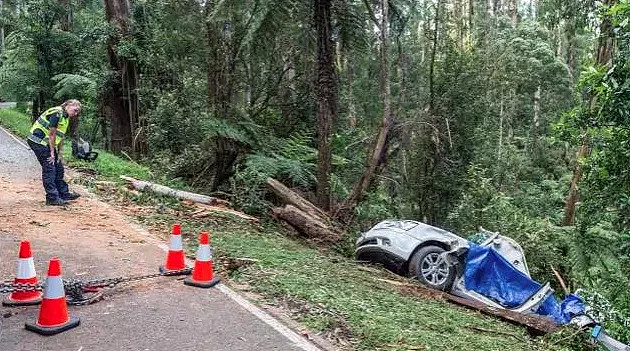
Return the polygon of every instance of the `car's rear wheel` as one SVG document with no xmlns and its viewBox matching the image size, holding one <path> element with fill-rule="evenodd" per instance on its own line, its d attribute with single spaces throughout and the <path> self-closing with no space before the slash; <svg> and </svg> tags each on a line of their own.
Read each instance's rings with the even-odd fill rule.
<svg viewBox="0 0 630 351">
<path fill-rule="evenodd" d="M 420 282 L 428 287 L 444 291 L 450 291 L 456 275 L 455 268 L 448 265 L 441 255 L 445 250 L 437 246 L 427 246 L 418 250 L 412 257 L 409 263 L 409 271 L 411 275 L 416 277 Z"/>
</svg>

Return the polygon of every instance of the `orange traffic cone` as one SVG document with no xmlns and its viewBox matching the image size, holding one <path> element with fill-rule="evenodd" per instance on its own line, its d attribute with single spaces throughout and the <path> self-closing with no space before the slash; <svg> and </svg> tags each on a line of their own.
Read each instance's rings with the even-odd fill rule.
<svg viewBox="0 0 630 351">
<path fill-rule="evenodd" d="M 17 274 L 14 280 L 14 284 L 37 284 L 38 282 L 36 275 L 33 258 L 29 241 L 22 241 L 20 244 L 19 255 L 17 269 Z M 42 300 L 42 292 L 38 291 L 27 291 L 25 292 L 13 292 L 1 303 L 5 306 L 15 306 L 38 305 Z"/>
<path fill-rule="evenodd" d="M 212 252 L 209 243 L 209 234 L 206 232 L 202 232 L 199 237 L 199 246 L 197 251 L 195 265 L 193 269 L 192 276 L 185 279 L 184 282 L 187 285 L 205 288 L 208 288 L 213 286 L 220 282 L 220 277 L 213 277 L 213 267 Z"/>
<path fill-rule="evenodd" d="M 187 268 L 185 263 L 183 247 L 182 239 L 181 234 L 181 225 L 178 223 L 173 226 L 172 231 L 170 242 L 169 251 L 167 255 L 166 262 L 164 266 L 160 266 L 159 269 L 161 273 L 168 273 L 172 271 L 182 270 Z"/>
<path fill-rule="evenodd" d="M 53 335 L 74 328 L 80 324 L 79 318 L 70 318 L 68 313 L 63 282 L 61 274 L 61 265 L 58 258 L 54 257 L 49 261 L 48 273 L 38 319 L 36 323 L 26 323 L 24 328 L 42 335 Z"/>
</svg>

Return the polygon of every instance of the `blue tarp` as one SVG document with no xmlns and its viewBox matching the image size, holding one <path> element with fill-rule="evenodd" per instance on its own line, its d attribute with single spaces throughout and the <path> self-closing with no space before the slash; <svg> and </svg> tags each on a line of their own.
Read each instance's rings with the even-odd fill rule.
<svg viewBox="0 0 630 351">
<path fill-rule="evenodd" d="M 513 308 L 522 304 L 533 294 L 543 286 L 518 270 L 494 249 L 477 245 L 470 243 L 465 271 L 465 284 L 467 289 L 474 291 L 493 300 L 507 308 Z M 583 302 L 578 296 L 571 294 L 562 302 L 558 302 L 553 295 L 546 299 L 537 312 L 538 314 L 551 317 L 559 324 L 567 324 L 573 316 L 584 313 L 585 307 Z"/>
</svg>

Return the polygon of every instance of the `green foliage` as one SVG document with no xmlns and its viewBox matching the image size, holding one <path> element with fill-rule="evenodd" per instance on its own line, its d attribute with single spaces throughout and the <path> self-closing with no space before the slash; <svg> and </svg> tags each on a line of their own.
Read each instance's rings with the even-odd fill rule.
<svg viewBox="0 0 630 351">
<path fill-rule="evenodd" d="M 265 183 L 267 178 L 271 177 L 283 181 L 290 186 L 297 186 L 303 189 L 311 189 L 315 182 L 315 163 L 317 159 L 317 152 L 311 145 L 311 135 L 298 133 L 286 139 L 272 140 L 267 147 L 267 153 L 257 153 L 247 156 L 242 165 L 236 172 L 232 182 L 232 188 L 237 204 L 247 210 L 258 213 L 263 213 L 270 205 L 265 201 L 266 189 Z"/>
<path fill-rule="evenodd" d="M 51 78 L 51 79 L 56 82 L 55 88 L 57 91 L 54 96 L 55 99 L 61 100 L 68 99 L 72 97 L 83 100 L 89 99 L 93 101 L 96 97 L 96 82 L 89 78 L 78 74 L 59 74 Z"/>
<path fill-rule="evenodd" d="M 333 253 L 325 254 L 289 238 L 275 225 L 265 224 L 257 229 L 246 223 L 221 217 L 211 218 L 204 222 L 182 217 L 156 215 L 140 217 L 144 223 L 163 224 L 181 221 L 187 232 L 197 232 L 212 227 L 213 233 L 213 247 L 219 257 L 256 259 L 256 263 L 231 272 L 231 279 L 243 284 L 247 284 L 267 301 L 294 311 L 301 322 L 315 331 L 337 335 L 357 350 L 406 350 L 413 346 L 430 349 L 461 350 L 473 348 L 479 350 L 534 351 L 552 351 L 569 350 L 564 333 L 553 340 L 549 338 L 530 338 L 524 329 L 497 320 L 438 300 L 432 300 L 400 293 L 395 286 L 378 281 L 384 271 L 360 268 L 351 260 Z M 479 333 L 474 327 L 498 332 Z M 191 254 L 196 249 L 194 245 L 185 247 Z M 507 337 L 501 333 L 508 333 L 513 336 Z M 147 205 L 157 206 L 156 201 Z"/>
<path fill-rule="evenodd" d="M 0 124 L 7 129 L 17 135 L 24 138 L 28 136 L 32 124 L 30 120 L 27 116 L 20 112 L 16 110 L 0 110 Z"/>
<path fill-rule="evenodd" d="M 122 159 L 103 150 L 94 150 L 100 153 L 96 161 L 90 162 L 74 159 L 71 155 L 71 148 L 69 143 L 65 143 L 64 156 L 65 161 L 72 167 L 94 170 L 101 179 L 117 182 L 121 181 L 119 175 L 125 175 L 140 179 L 151 179 L 152 175 L 148 168 L 137 163 Z M 17 111 L 11 110 L 0 110 L 0 125 L 6 128 L 21 137 L 27 137 L 32 125 L 29 116 Z"/>
<path fill-rule="evenodd" d="M 524 246 L 534 278 L 555 282 L 548 265 L 557 268 L 573 288 L 583 287 L 603 294 L 617 310 L 630 309 L 627 272 L 630 267 L 630 176 L 629 172 L 630 68 L 629 2 L 622 0 L 607 8 L 591 1 L 544 0 L 530 9 L 521 6 L 514 25 L 505 9 L 489 9 L 486 2 L 475 2 L 468 13 L 462 2 L 443 2 L 440 15 L 435 2 L 390 0 L 390 69 L 394 122 L 388 136 L 389 148 L 372 186 L 347 227 L 365 229 L 385 218 L 419 219 L 464 235 L 476 234 L 478 225 L 511 236 Z M 267 177 L 277 178 L 312 200 L 317 166 L 316 103 L 317 45 L 311 0 L 195 1 L 137 0 L 131 8 L 129 28 L 112 52 L 137 64 L 139 74 L 135 144 L 139 146 L 136 158 L 152 167 L 154 174 L 132 162 L 123 164 L 106 153 L 94 164 L 72 162 L 80 167 L 93 167 L 110 180 L 125 172 L 141 178 L 155 177 L 204 191 L 217 192 L 247 211 L 264 214 L 274 203 L 264 184 Z M 107 148 L 111 127 L 103 102 L 104 95 L 120 77 L 109 68 L 108 39 L 122 34 L 106 21 L 102 1 L 72 1 L 72 28 L 61 29 L 68 10 L 55 0 L 17 0 L 2 11 L 8 41 L 0 63 L 0 97 L 20 102 L 43 101 L 46 107 L 68 98 L 80 98 L 84 103 L 81 125 L 82 136 Z M 381 1 L 333 1 L 332 14 L 340 101 L 332 139 L 333 161 L 331 185 L 334 204 L 343 203 L 361 177 L 368 152 L 382 122 L 383 108 L 380 59 L 380 34 L 365 6 L 379 16 Z M 584 170 L 576 227 L 560 228 L 575 150 L 585 134 L 591 146 L 588 158 L 579 161 Z M 598 25 L 606 18 L 613 26 L 616 46 L 611 67 L 591 67 L 592 48 L 597 41 Z M 352 329 L 356 336 L 370 339 L 361 348 L 381 347 L 390 336 L 372 320 Z M 310 302 L 322 302 L 321 296 L 297 289 L 291 281 L 272 279 L 260 283 L 270 292 L 297 295 Z M 30 124 L 10 112 L 1 112 L 2 120 L 23 135 Z M 348 307 L 342 311 L 354 322 L 366 316 Z M 333 322 L 310 316 L 317 326 Z M 426 345 L 445 345 L 432 339 Z M 624 336 L 615 323 L 613 330 Z"/>
<path fill-rule="evenodd" d="M 468 189 L 463 195 L 457 206 L 449 215 L 449 225 L 455 232 L 463 236 L 476 234 L 479 227 L 498 232 L 515 240 L 522 246 L 526 254 L 530 271 L 533 278 L 540 281 L 548 281 L 557 284 L 549 265 L 564 272 L 570 271 L 572 265 L 566 259 L 566 254 L 569 250 L 569 243 L 566 238 L 571 234 L 571 230 L 554 225 L 554 220 L 535 210 L 537 208 L 544 209 L 554 193 L 559 195 L 564 189 L 558 182 L 548 181 L 540 185 L 532 184 L 521 185 L 522 193 L 513 193 L 513 197 L 507 195 L 492 185 L 492 180 L 484 176 L 484 170 L 474 166 L 469 169 L 467 179 Z M 562 203 L 558 198 L 557 202 Z"/>
</svg>

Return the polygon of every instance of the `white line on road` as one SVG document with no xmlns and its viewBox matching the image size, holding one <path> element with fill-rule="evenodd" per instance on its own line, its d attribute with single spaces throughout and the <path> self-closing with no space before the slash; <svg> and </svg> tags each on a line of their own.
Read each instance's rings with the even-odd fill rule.
<svg viewBox="0 0 630 351">
<path fill-rule="evenodd" d="M 309 342 L 303 337 L 289 328 L 249 301 L 244 298 L 224 284 L 220 284 L 216 288 L 237 303 L 242 307 L 291 341 L 298 347 L 306 351 L 320 351 L 322 350 Z M 140 233 L 165 252 L 169 252 L 169 247 L 165 244 L 160 242 L 141 226 L 132 222 L 132 226 Z M 1 129 L 24 147 L 30 149 L 25 143 L 0 126 Z M 186 263 L 190 266 L 194 266 L 194 260 L 186 258 Z"/>
<path fill-rule="evenodd" d="M 218 290 L 226 295 L 242 307 L 294 343 L 298 347 L 306 351 L 321 351 L 321 349 L 317 347 L 289 328 L 249 301 L 244 298 L 224 284 L 217 285 Z M 146 237 L 150 237 L 156 246 L 157 246 L 165 252 L 169 252 L 169 247 L 165 244 L 159 242 L 145 230 L 141 227 L 135 226 L 137 230 L 139 229 Z M 190 266 L 194 266 L 194 260 L 186 258 L 186 264 Z"/>
<path fill-rule="evenodd" d="M 0 130 L 4 131 L 4 132 L 16 141 L 22 146 L 27 149 L 30 149 L 23 141 L 18 138 L 1 126 L 0 125 Z"/>
</svg>

